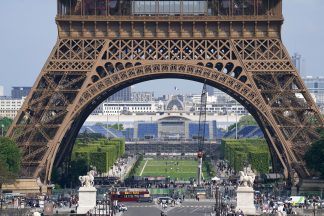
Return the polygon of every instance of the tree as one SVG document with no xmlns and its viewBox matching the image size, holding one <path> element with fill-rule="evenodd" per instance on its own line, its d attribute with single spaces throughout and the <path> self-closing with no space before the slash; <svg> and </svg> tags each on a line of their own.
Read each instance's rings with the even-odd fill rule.
<svg viewBox="0 0 324 216">
<path fill-rule="evenodd" d="M 119 124 L 115 123 L 117 124 L 109 125 L 109 128 L 112 128 L 118 130 L 119 129 L 120 130 L 124 130 L 123 124 Z"/>
<path fill-rule="evenodd" d="M 20 170 L 21 154 L 20 150 L 17 146 L 15 142 L 9 138 L 5 137 L 0 137 L 0 161 L 2 161 L 3 165 L 8 171 L 13 173 L 14 174 L 18 174 L 18 173 Z"/>
<path fill-rule="evenodd" d="M 321 127 L 317 129 L 317 131 L 322 139 L 324 139 L 324 128 L 322 127 Z"/>
<path fill-rule="evenodd" d="M 89 167 L 88 162 L 84 159 L 78 159 L 74 161 L 71 161 L 70 166 L 70 175 L 69 177 L 72 184 L 72 187 L 80 184 L 79 180 L 79 176 L 85 175 L 87 172 Z"/>
<path fill-rule="evenodd" d="M 320 174 L 323 179 L 324 177 L 324 138 L 322 137 L 321 139 L 312 144 L 312 145 L 306 153 L 304 158 L 306 162 L 307 167 L 312 170 Z"/>
<path fill-rule="evenodd" d="M 252 125 L 258 125 L 257 123 L 253 117 L 254 116 L 248 115 L 241 117 L 240 120 L 239 119 L 237 126 L 238 124 L 238 128 L 243 127 L 241 126 Z M 231 130 L 236 127 L 236 124 L 233 124 L 229 126 L 228 129 L 229 130 Z"/>
<path fill-rule="evenodd" d="M 13 183 L 17 175 L 13 173 L 8 170 L 6 164 L 2 161 L 0 159 L 0 189 L 2 189 L 2 185 L 4 184 Z"/>
<path fill-rule="evenodd" d="M 1 118 L 0 121 L 0 130 L 4 129 L 3 130 L 3 134 L 5 135 L 11 125 L 13 120 L 9 118 L 5 117 L 3 118 Z M 3 124 L 3 129 L 2 127 Z M 2 134 L 2 131 L 1 132 Z"/>
<path fill-rule="evenodd" d="M 2 193 L 2 185 L 4 184 L 8 184 L 13 183 L 18 175 L 20 168 L 21 153 L 15 142 L 8 138 L 4 137 L 0 137 L 0 193 Z M 2 201 L 1 203 L 1 209 L 2 207 Z"/>
<path fill-rule="evenodd" d="M 123 124 L 118 124 L 116 123 L 112 125 L 110 124 L 109 123 L 108 128 L 112 128 L 118 130 L 119 127 L 119 130 L 124 130 Z M 101 126 L 107 128 L 107 124 L 105 124 L 103 123 L 99 122 L 94 125 Z"/>
<path fill-rule="evenodd" d="M 70 161 L 63 162 L 58 168 L 54 168 L 52 174 L 52 182 L 61 186 L 62 187 L 72 187 L 72 188 L 78 185 L 79 185 L 79 176 L 85 175 L 87 172 L 89 167 L 88 163 L 85 159 L 81 158 L 78 158 L 78 159 Z"/>
</svg>

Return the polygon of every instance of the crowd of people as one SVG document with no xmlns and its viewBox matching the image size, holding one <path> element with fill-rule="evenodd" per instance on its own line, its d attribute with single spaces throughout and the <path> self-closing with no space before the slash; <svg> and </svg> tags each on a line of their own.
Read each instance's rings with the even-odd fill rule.
<svg viewBox="0 0 324 216">
<path fill-rule="evenodd" d="M 223 215 L 244 215 L 244 212 L 240 209 L 236 209 L 236 192 L 240 182 L 231 177 L 235 174 L 231 167 L 224 161 L 213 161 L 213 165 L 217 174 L 221 178 L 217 181 L 203 181 L 202 185 L 197 186 L 194 181 L 189 183 L 177 183 L 177 181 L 149 183 L 144 186 L 148 188 L 170 189 L 170 191 L 174 191 L 174 195 L 169 194 L 174 200 L 176 206 L 177 200 L 192 199 L 196 199 L 198 203 L 202 199 L 214 199 L 218 196 L 219 203 L 217 207 L 219 211 L 223 212 Z M 257 212 L 267 214 L 276 214 L 287 215 L 295 214 L 297 209 L 303 209 L 324 208 L 324 203 L 319 196 L 306 196 L 304 203 L 292 204 L 294 203 L 288 201 L 289 194 L 283 195 L 279 195 L 272 191 L 259 189 L 254 195 L 254 202 Z M 42 200 L 52 202 L 55 209 L 64 208 L 77 208 L 78 199 L 77 195 L 70 193 L 61 193 L 63 194 L 48 196 L 44 196 Z M 119 177 L 125 174 L 129 168 L 133 166 L 133 164 L 137 159 L 133 157 L 129 157 L 125 158 L 121 158 L 117 160 L 109 174 L 113 176 Z M 26 206 L 39 208 L 41 203 L 39 198 L 26 198 L 24 201 Z M 204 196 L 201 196 L 202 193 L 197 193 L 199 188 L 199 192 L 205 192 Z M 178 165 L 178 162 L 172 162 L 172 165 Z M 13 199 L 11 203 L 15 203 Z M 177 193 L 181 191 L 182 193 Z"/>
<path fill-rule="evenodd" d="M 121 179 L 126 176 L 130 169 L 136 161 L 136 157 L 130 157 L 130 156 L 126 158 L 119 158 L 114 164 L 111 170 L 109 171 L 108 176 L 121 178 Z"/>
</svg>

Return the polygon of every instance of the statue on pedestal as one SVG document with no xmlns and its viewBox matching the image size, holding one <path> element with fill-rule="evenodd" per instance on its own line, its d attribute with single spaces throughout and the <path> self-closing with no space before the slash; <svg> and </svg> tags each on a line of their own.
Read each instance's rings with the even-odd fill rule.
<svg viewBox="0 0 324 216">
<path fill-rule="evenodd" d="M 238 210 L 242 210 L 246 215 L 256 215 L 256 209 L 254 203 L 254 193 L 253 186 L 255 178 L 256 175 L 254 173 L 251 168 L 251 166 L 245 166 L 244 171 L 240 171 L 239 174 L 240 178 L 239 179 L 240 184 L 238 188 L 237 189 L 237 205 L 236 209 Z"/>
<path fill-rule="evenodd" d="M 88 174 L 84 176 L 79 176 L 79 179 L 81 183 L 81 187 L 84 187 L 89 188 L 94 186 L 94 178 L 95 172 L 96 171 L 92 170 L 86 173 Z"/>
<path fill-rule="evenodd" d="M 81 187 L 79 189 L 79 199 L 78 203 L 77 214 L 81 214 L 85 215 L 88 212 L 94 209 L 96 205 L 96 194 L 97 190 L 94 186 L 94 176 L 97 172 L 93 170 L 91 170 L 84 176 L 80 176 L 79 179 L 81 183 Z"/>
<path fill-rule="evenodd" d="M 239 171 L 239 175 L 240 177 L 239 182 L 240 180 L 240 186 L 247 187 L 253 187 L 253 184 L 255 179 L 255 175 L 251 168 L 250 164 L 245 170 L 243 173 L 243 171 Z"/>
</svg>

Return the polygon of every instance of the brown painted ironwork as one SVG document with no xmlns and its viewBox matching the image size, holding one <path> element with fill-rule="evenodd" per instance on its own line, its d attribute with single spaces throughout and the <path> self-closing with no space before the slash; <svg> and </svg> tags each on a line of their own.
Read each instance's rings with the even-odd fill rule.
<svg viewBox="0 0 324 216">
<path fill-rule="evenodd" d="M 52 168 L 71 152 L 75 137 L 86 118 L 104 99 L 121 89 L 142 81 L 163 78 L 179 78 L 205 82 L 229 94 L 245 106 L 258 122 L 265 135 L 274 159 L 281 164 L 286 177 L 291 176 L 294 169 L 302 178 L 310 175 L 303 160 L 304 153 L 319 136 L 315 129 L 324 125 L 319 111 L 292 62 L 281 40 L 281 26 L 283 21 L 280 0 L 273 1 L 247 0 L 242 1 L 228 0 L 230 7 L 224 11 L 223 0 L 208 0 L 208 6 L 213 10 L 206 10 L 206 14 L 176 14 L 170 15 L 162 14 L 140 15 L 131 13 L 126 3 L 131 1 L 117 1 L 119 9 L 112 11 L 109 0 L 98 0 L 93 2 L 107 2 L 99 15 L 97 9 L 86 11 L 86 0 L 58 0 L 59 13 L 56 18 L 59 36 L 55 46 L 24 104 L 7 135 L 15 139 L 23 153 L 21 177 L 41 177 L 46 181 L 50 180 Z M 238 13 L 235 3 L 246 2 L 250 9 L 248 13 L 244 6 Z"/>
</svg>

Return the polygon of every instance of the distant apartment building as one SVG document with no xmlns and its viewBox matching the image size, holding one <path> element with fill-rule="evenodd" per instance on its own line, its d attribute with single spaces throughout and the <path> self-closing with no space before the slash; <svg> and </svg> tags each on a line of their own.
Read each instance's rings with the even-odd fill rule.
<svg viewBox="0 0 324 216">
<path fill-rule="evenodd" d="M 107 101 L 111 102 L 114 101 L 124 102 L 125 101 L 131 101 L 132 97 L 132 91 L 130 86 L 128 87 L 123 89 L 117 92 L 108 98 Z"/>
<path fill-rule="evenodd" d="M 110 115 L 129 114 L 134 114 L 132 113 L 141 114 L 139 113 L 146 114 L 153 113 L 158 111 L 157 107 L 155 102 L 132 102 L 128 101 L 130 102 L 122 102 L 118 103 L 114 102 L 106 102 L 102 103 L 102 114 L 105 115 Z"/>
<path fill-rule="evenodd" d="M 100 104 L 100 105 L 96 107 L 96 109 L 90 114 L 93 115 L 103 115 L 103 103 Z"/>
<path fill-rule="evenodd" d="M 154 92 L 133 92 L 131 93 L 132 95 L 132 101 L 135 102 L 147 102 L 154 101 Z"/>
<path fill-rule="evenodd" d="M 4 86 L 1 86 L 0 84 L 0 97 L 3 96 L 4 96 Z"/>
<path fill-rule="evenodd" d="M 218 91 L 213 92 L 217 94 L 211 95 L 207 94 L 207 103 L 216 103 L 221 104 L 226 103 L 230 103 L 234 101 L 234 99 L 225 93 L 221 92 L 222 93 L 217 92 L 220 90 L 216 90 Z M 201 95 L 199 94 L 194 94 L 196 95 L 192 95 L 191 99 L 194 104 L 200 104 L 201 102 Z"/>
<path fill-rule="evenodd" d="M 0 99 L 0 117 L 5 117 L 13 119 L 17 114 L 19 110 L 23 104 L 25 97 L 22 97 L 21 99 L 5 96 L 1 96 Z"/>
<path fill-rule="evenodd" d="M 11 93 L 11 97 L 15 99 L 22 99 L 23 97 L 27 97 L 30 91 L 31 91 L 31 87 L 12 87 Z"/>
<path fill-rule="evenodd" d="M 245 115 L 249 114 L 249 113 L 245 107 L 239 104 L 232 104 L 228 103 L 222 104 L 214 103 L 210 103 L 206 105 L 206 113 L 210 114 L 225 115 L 230 115 L 234 114 L 241 115 Z M 193 108 L 196 113 L 200 112 L 200 107 L 201 106 L 197 105 Z"/>
<path fill-rule="evenodd" d="M 316 102 L 320 107 L 324 107 L 324 77 L 314 77 L 308 76 L 303 79 L 309 91 L 314 97 Z"/>
<path fill-rule="evenodd" d="M 220 90 L 217 89 L 214 91 L 214 95 L 213 95 L 216 99 L 216 103 L 220 103 L 221 104 L 225 103 L 229 103 L 235 100 L 229 95 L 225 93 Z"/>
</svg>

